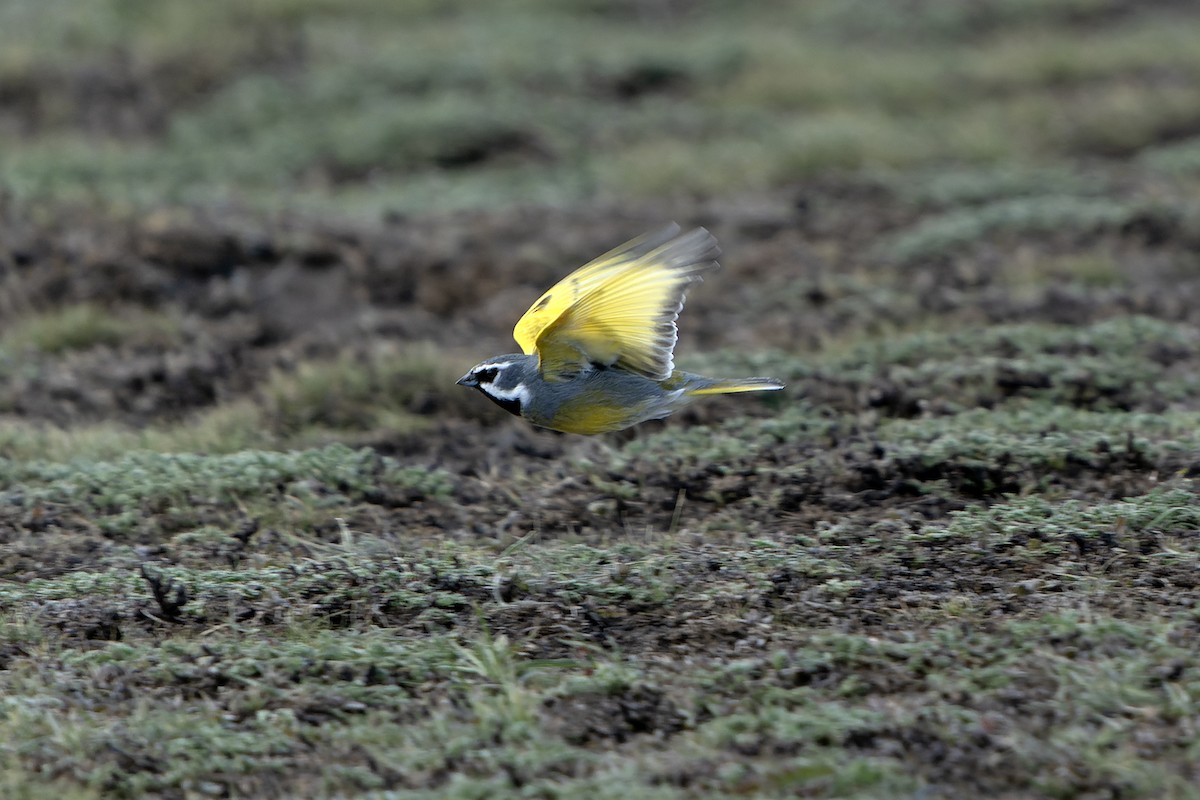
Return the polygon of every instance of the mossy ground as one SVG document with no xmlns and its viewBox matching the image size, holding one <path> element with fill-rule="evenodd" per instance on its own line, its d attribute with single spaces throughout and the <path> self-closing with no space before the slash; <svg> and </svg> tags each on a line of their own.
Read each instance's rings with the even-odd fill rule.
<svg viewBox="0 0 1200 800">
<path fill-rule="evenodd" d="M 164 797 L 909 797 L 1200 798 L 1200 257 L 1200 17 L 1185 3 L 1111 0 L 747 3 L 526 0 L 502 4 L 297 0 L 205 4 L 96 2 L 83 7 L 19 0 L 0 6 L 0 768 L 0 796 L 19 798 Z M 666 219 L 710 227 L 724 246 L 724 269 L 692 293 L 681 321 L 680 365 L 713 374 L 779 376 L 789 389 L 768 397 L 719 398 L 629 432 L 593 440 L 536 431 L 453 383 L 480 358 L 508 351 L 515 316 L 565 270 Z"/>
</svg>

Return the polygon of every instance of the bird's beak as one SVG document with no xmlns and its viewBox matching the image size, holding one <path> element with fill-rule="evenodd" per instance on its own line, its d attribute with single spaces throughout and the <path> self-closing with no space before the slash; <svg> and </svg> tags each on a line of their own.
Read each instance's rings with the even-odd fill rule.
<svg viewBox="0 0 1200 800">
<path fill-rule="evenodd" d="M 473 388 L 478 386 L 478 381 L 474 378 L 472 373 L 467 373 L 456 382 L 456 384 Z"/>
</svg>

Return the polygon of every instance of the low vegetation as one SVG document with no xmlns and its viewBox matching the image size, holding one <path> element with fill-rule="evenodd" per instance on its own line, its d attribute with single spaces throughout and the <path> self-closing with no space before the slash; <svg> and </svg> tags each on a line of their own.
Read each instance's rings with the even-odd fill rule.
<svg viewBox="0 0 1200 800">
<path fill-rule="evenodd" d="M 1197 14 L 1180 3 L 1114 0 L 729 3 L 424 2 L 271 0 L 249 4 L 11 3 L 0 5 L 0 612 L 0 797 L 42 799 L 157 797 L 590 798 L 972 796 L 1198 798 L 1200 663 L 1194 644 L 1200 596 L 1200 310 Z M 664 219 L 710 227 L 722 242 L 724 268 L 690 294 L 677 355 L 681 367 L 718 375 L 777 375 L 789 388 L 769 397 L 714 398 L 662 422 L 596 440 L 536 431 L 453 383 L 478 358 L 506 351 L 514 318 L 555 276 Z"/>
</svg>

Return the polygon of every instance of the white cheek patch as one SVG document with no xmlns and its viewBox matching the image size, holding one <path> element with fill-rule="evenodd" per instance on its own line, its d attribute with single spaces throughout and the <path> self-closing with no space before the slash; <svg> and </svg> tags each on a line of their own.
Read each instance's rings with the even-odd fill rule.
<svg viewBox="0 0 1200 800">
<path fill-rule="evenodd" d="M 500 389 L 493 384 L 484 384 L 480 386 L 492 397 L 498 400 L 507 401 L 519 401 L 524 405 L 530 396 L 527 388 L 523 383 L 517 385 L 511 389 L 507 390 Z"/>
<path fill-rule="evenodd" d="M 479 384 L 480 391 L 492 401 L 511 413 L 519 416 L 524 414 L 530 397 L 530 393 L 524 384 L 519 384 L 511 389 L 501 389 L 492 383 Z"/>
</svg>

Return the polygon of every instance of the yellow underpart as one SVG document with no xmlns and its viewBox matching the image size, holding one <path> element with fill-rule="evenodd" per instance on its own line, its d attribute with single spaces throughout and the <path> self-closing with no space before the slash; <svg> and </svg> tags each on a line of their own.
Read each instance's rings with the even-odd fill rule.
<svg viewBox="0 0 1200 800">
<path fill-rule="evenodd" d="M 638 413 L 635 409 L 591 402 L 569 402 L 562 406 L 555 415 L 552 421 L 542 422 L 544 426 L 568 433 L 590 435 L 620 430 L 629 426 Z"/>
</svg>

